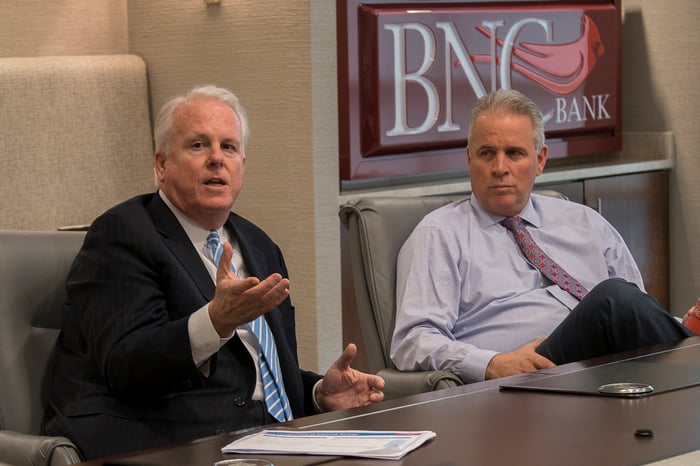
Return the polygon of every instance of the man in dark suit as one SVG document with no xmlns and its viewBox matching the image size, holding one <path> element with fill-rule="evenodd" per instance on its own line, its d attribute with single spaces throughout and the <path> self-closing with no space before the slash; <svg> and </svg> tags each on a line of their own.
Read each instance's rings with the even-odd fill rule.
<svg viewBox="0 0 700 466">
<path fill-rule="evenodd" d="M 277 422 L 265 401 L 264 372 L 259 363 L 261 345 L 248 324 L 262 315 L 273 334 L 281 371 L 282 400 L 287 400 L 293 417 L 376 402 L 383 398 L 383 379 L 349 368 L 357 350 L 350 344 L 323 377 L 298 369 L 294 312 L 289 296 L 289 280 L 281 250 L 259 227 L 230 211 L 243 185 L 248 126 L 246 115 L 235 96 L 225 89 L 204 85 L 166 103 L 156 121 L 154 166 L 159 189 L 156 193 L 135 197 L 107 211 L 93 222 L 69 275 L 62 330 L 57 342 L 49 383 L 51 408 L 45 427 L 48 434 L 66 436 L 76 443 L 88 459 Z M 207 238 L 215 230 L 225 241 L 220 262 L 215 266 Z"/>
</svg>

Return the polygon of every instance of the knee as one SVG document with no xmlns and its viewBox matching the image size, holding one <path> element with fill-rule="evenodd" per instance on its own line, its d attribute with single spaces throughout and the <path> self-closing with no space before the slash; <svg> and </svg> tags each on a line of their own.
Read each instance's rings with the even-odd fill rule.
<svg viewBox="0 0 700 466">
<path fill-rule="evenodd" d="M 604 280 L 591 290 L 589 294 L 591 301 L 595 302 L 594 306 L 614 311 L 617 316 L 621 318 L 626 315 L 632 314 L 638 317 L 663 310 L 655 298 L 642 291 L 635 283 L 627 281 L 621 278 L 614 278 Z"/>
<path fill-rule="evenodd" d="M 639 289 L 637 285 L 622 278 L 609 278 L 601 282 L 592 289 L 589 294 L 593 295 L 592 297 L 607 299 L 614 299 L 618 298 L 623 299 L 628 299 L 635 295 L 643 292 Z"/>
<path fill-rule="evenodd" d="M 642 309 L 648 307 L 648 302 L 650 297 L 640 290 L 637 285 L 621 278 L 611 278 L 603 281 L 594 287 L 584 299 L 586 305 L 581 307 L 597 310 L 594 312 L 610 312 L 612 311 L 620 317 L 630 313 L 634 314 L 638 309 Z"/>
</svg>

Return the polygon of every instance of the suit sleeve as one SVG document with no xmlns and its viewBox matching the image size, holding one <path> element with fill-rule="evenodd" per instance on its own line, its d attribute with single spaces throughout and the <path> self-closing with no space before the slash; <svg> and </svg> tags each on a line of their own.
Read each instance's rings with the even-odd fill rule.
<svg viewBox="0 0 700 466">
<path fill-rule="evenodd" d="M 186 307 L 204 303 L 201 294 L 184 286 L 177 290 L 173 286 L 182 267 L 173 260 L 169 260 L 163 244 L 153 227 L 136 228 L 136 222 L 129 222 L 117 215 L 106 214 L 93 223 L 68 279 L 67 288 L 71 305 L 65 318 L 82 327 L 80 334 L 84 335 L 86 350 L 93 356 L 105 384 L 113 394 L 123 397 L 157 396 L 202 386 L 203 380 L 192 359 L 187 328 L 188 311 Z"/>
</svg>

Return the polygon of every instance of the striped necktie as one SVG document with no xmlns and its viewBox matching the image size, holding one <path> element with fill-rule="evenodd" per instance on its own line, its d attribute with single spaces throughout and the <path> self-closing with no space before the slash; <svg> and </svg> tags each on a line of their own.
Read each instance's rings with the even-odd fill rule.
<svg viewBox="0 0 700 466">
<path fill-rule="evenodd" d="M 513 217 L 508 217 L 501 221 L 501 224 L 511 231 L 516 242 L 530 263 L 539 270 L 541 274 L 564 290 L 568 292 L 580 301 L 589 292 L 579 281 L 570 275 L 540 249 L 535 242 L 525 227 L 521 218 L 517 216 Z"/>
<path fill-rule="evenodd" d="M 257 338 L 260 344 L 260 351 L 258 355 L 258 361 L 261 373 L 265 402 L 268 412 L 276 419 L 281 422 L 293 419 L 288 399 L 283 384 L 277 351 L 273 335 L 264 317 L 262 315 L 248 324 L 250 329 Z M 223 245 L 217 230 L 211 230 L 206 241 L 208 252 L 217 268 L 223 251 Z M 231 264 L 232 272 L 236 272 L 235 267 Z"/>
</svg>

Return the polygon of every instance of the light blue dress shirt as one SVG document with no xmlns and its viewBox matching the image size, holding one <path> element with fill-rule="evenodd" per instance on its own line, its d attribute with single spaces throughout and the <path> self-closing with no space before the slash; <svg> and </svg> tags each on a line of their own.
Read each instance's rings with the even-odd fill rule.
<svg viewBox="0 0 700 466">
<path fill-rule="evenodd" d="M 541 275 L 525 258 L 509 231 L 499 223 L 503 218 L 487 211 L 472 197 L 442 207 L 428 214 L 417 226 L 401 249 L 397 264 L 397 316 L 391 351 L 392 360 L 400 370 L 450 370 L 467 382 L 484 380 L 486 367 L 494 354 L 509 352 L 540 337 L 549 335 L 577 304 L 578 300 Z M 588 289 L 609 277 L 621 277 L 636 284 L 644 291 L 641 274 L 632 256 L 620 235 L 602 216 L 587 206 L 547 196 L 532 194 L 530 201 L 520 214 L 533 238 L 540 248 Z"/>
</svg>

